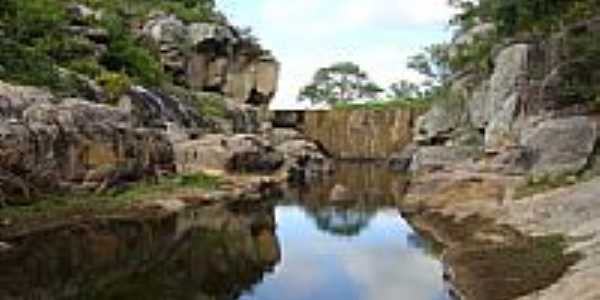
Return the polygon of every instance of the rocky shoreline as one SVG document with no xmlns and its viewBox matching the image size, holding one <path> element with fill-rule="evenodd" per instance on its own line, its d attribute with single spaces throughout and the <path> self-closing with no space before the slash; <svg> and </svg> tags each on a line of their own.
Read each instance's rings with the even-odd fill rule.
<svg viewBox="0 0 600 300">
<path fill-rule="evenodd" d="M 598 223 L 600 219 L 600 204 L 593 198 L 599 191 L 597 179 L 553 190 L 518 200 L 513 198 L 515 188 L 523 183 L 523 178 L 460 170 L 436 172 L 418 176 L 412 182 L 406 198 L 400 201 L 399 206 L 414 227 L 443 245 L 443 260 L 448 266 L 448 277 L 455 287 L 460 299 L 488 300 L 533 299 L 597 299 L 600 295 L 594 284 L 598 278 Z"/>
</svg>

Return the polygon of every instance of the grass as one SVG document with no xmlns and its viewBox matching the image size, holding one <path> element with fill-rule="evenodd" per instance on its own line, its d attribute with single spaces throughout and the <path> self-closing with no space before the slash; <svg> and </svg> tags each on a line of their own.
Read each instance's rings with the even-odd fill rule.
<svg viewBox="0 0 600 300">
<path fill-rule="evenodd" d="M 125 211 L 138 205 L 162 197 L 169 196 L 184 190 L 213 190 L 218 189 L 222 182 L 221 178 L 207 175 L 202 173 L 174 176 L 161 179 L 158 183 L 142 182 L 129 185 L 124 188 L 111 190 L 101 194 L 85 192 L 65 194 L 55 194 L 42 196 L 36 203 L 26 206 L 11 206 L 0 209 L 0 222 L 19 225 L 52 220 L 69 219 L 78 215 L 105 215 Z"/>
<path fill-rule="evenodd" d="M 357 109 L 378 110 L 401 109 L 425 109 L 430 108 L 431 102 L 426 100 L 410 99 L 412 100 L 375 100 L 369 101 L 362 103 L 339 103 L 334 105 L 333 109 Z"/>
<path fill-rule="evenodd" d="M 227 112 L 224 101 L 223 97 L 216 94 L 200 93 L 195 96 L 195 101 L 197 105 L 198 112 L 203 116 L 216 117 L 224 118 L 227 114 Z"/>
</svg>

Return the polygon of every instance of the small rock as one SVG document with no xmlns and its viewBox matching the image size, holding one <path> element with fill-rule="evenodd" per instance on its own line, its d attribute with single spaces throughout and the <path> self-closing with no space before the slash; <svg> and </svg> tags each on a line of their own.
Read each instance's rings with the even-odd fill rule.
<svg viewBox="0 0 600 300">
<path fill-rule="evenodd" d="M 336 184 L 330 193 L 329 200 L 333 202 L 340 202 L 349 201 L 351 198 L 351 194 L 348 188 L 340 184 Z"/>
<path fill-rule="evenodd" d="M 186 206 L 186 204 L 180 200 L 172 199 L 168 199 L 164 200 L 158 200 L 154 202 L 153 201 L 153 206 L 157 207 L 164 210 L 168 212 L 177 212 L 183 210 Z"/>
<path fill-rule="evenodd" d="M 84 5 L 80 4 L 72 4 L 67 7 L 67 11 L 70 15 L 78 20 L 83 20 L 89 18 L 95 17 L 95 11 L 88 7 Z"/>
<path fill-rule="evenodd" d="M 0 241 L 0 252 L 8 251 L 8 250 L 12 249 L 12 246 L 9 244 L 5 242 Z"/>
<path fill-rule="evenodd" d="M 12 224 L 12 220 L 10 219 L 1 219 L 0 222 L 0 226 L 5 227 L 11 226 Z"/>
</svg>

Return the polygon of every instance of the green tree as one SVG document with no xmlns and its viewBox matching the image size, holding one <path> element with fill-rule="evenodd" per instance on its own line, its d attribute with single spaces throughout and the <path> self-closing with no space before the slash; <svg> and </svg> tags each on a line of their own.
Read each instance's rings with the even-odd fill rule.
<svg viewBox="0 0 600 300">
<path fill-rule="evenodd" d="M 450 67 L 450 60 L 448 52 L 448 44 L 436 44 L 426 48 L 424 52 L 410 57 L 407 66 L 408 68 L 413 70 L 424 76 L 426 79 L 423 85 L 424 90 L 428 91 L 432 89 L 446 85 L 451 77 L 452 71 Z"/>
<path fill-rule="evenodd" d="M 333 104 L 353 101 L 354 100 L 369 98 L 374 98 L 383 91 L 377 84 L 370 80 L 368 74 L 360 68 L 357 64 L 350 62 L 340 62 L 324 68 L 319 69 L 314 76 L 312 82 L 301 90 L 298 99 L 300 101 L 310 101 L 314 104 L 319 103 L 324 103 Z"/>
<path fill-rule="evenodd" d="M 395 99 L 408 100 L 417 99 L 422 97 L 422 93 L 420 87 L 416 84 L 412 82 L 405 80 L 401 80 L 390 85 L 389 89 L 390 93 L 390 97 Z"/>
</svg>

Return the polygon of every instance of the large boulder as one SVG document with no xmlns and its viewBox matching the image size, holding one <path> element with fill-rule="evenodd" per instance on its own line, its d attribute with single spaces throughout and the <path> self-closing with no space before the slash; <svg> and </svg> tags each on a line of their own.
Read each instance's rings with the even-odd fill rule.
<svg viewBox="0 0 600 300">
<path fill-rule="evenodd" d="M 217 173 L 273 173 L 280 169 L 284 162 L 284 158 L 282 154 L 271 147 L 268 142 L 256 135 L 240 134 L 236 135 L 208 134 L 197 140 L 181 143 L 176 146 L 176 154 L 177 168 L 179 172 L 188 173 L 200 172 Z"/>
<path fill-rule="evenodd" d="M 422 145 L 441 145 L 451 138 L 453 131 L 465 124 L 467 116 L 463 101 L 456 99 L 457 100 L 448 99 L 448 100 L 436 102 L 427 113 L 417 118 L 414 129 L 414 141 Z"/>
<path fill-rule="evenodd" d="M 0 118 L 9 119 L 18 119 L 22 117 L 22 113 L 29 107 L 34 104 L 39 104 L 44 103 L 48 104 L 55 100 L 55 98 L 48 90 L 25 86 L 19 86 L 10 84 L 0 81 Z"/>
<path fill-rule="evenodd" d="M 596 122 L 587 117 L 581 116 L 570 117 L 546 120 L 534 126 L 525 129 L 521 138 L 521 144 L 530 152 L 531 162 L 531 173 L 539 175 L 553 175 L 574 174 L 580 172 L 585 168 L 594 152 L 596 143 L 598 138 L 598 130 Z"/>
<path fill-rule="evenodd" d="M 301 140 L 305 139 L 304 135 L 299 131 L 295 129 L 287 128 L 273 128 L 269 133 L 268 137 L 271 142 L 275 147 L 289 141 Z"/>
<path fill-rule="evenodd" d="M 82 187 L 91 188 L 105 187 L 125 181 L 138 179 L 148 175 L 157 176 L 162 170 L 167 171 L 172 169 L 172 151 L 170 143 L 160 132 L 134 128 L 128 115 L 118 109 L 77 99 L 65 99 L 59 104 L 41 103 L 32 105 L 23 112 L 21 119 L 9 121 L 3 119 L 0 123 L 0 167 L 4 180 L 3 185 L 10 185 L 24 196 L 30 196 L 28 190 L 51 190 Z"/>
<path fill-rule="evenodd" d="M 485 131 L 485 141 L 486 151 L 491 152 L 499 152 L 504 148 L 514 146 L 518 141 L 513 133 L 512 135 L 513 123 L 518 115 L 519 101 L 525 96 L 522 92 L 529 69 L 528 62 L 531 46 L 527 44 L 514 44 L 500 51 L 495 60 L 495 66 L 494 71 L 490 79 L 489 88 L 487 95 L 487 102 L 483 108 L 483 114 L 487 124 Z"/>
<path fill-rule="evenodd" d="M 291 140 L 281 143 L 276 148 L 279 152 L 283 153 L 286 161 L 284 168 L 287 171 L 289 180 L 298 183 L 305 183 L 320 179 L 333 173 L 334 168 L 332 159 L 326 155 L 322 149 L 316 143 L 301 139 L 296 140 Z"/>
<path fill-rule="evenodd" d="M 210 23 L 196 23 L 186 24 L 172 15 L 163 13 L 158 13 L 145 23 L 141 32 L 160 45 L 162 63 L 176 78 L 180 84 L 184 84 L 198 91 L 207 91 L 218 92 L 241 103 L 249 103 L 255 105 L 266 105 L 273 97 L 277 89 L 279 70 L 279 64 L 275 58 L 252 39 L 233 27 L 226 24 Z M 191 52 L 185 50 L 183 45 L 190 45 Z"/>
</svg>

